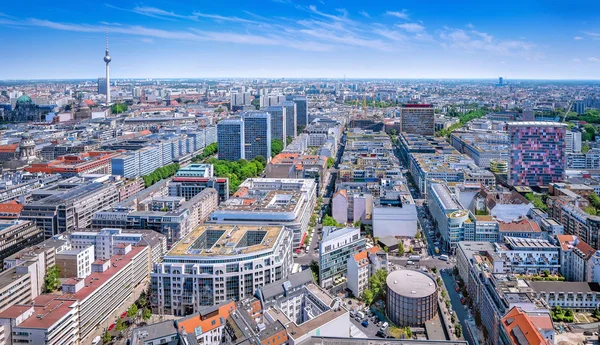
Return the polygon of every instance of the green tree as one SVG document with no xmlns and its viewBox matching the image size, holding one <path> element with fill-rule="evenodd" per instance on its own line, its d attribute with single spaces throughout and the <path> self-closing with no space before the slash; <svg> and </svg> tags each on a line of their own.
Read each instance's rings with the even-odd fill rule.
<svg viewBox="0 0 600 345">
<path fill-rule="evenodd" d="M 45 293 L 49 293 L 53 292 L 58 289 L 59 285 L 60 287 L 60 281 L 59 279 L 60 269 L 55 265 L 49 268 L 46 273 L 44 280 L 43 290 Z"/>
<path fill-rule="evenodd" d="M 127 104 L 123 103 L 116 103 L 111 106 L 111 110 L 113 114 L 119 114 L 124 112 L 128 110 L 128 108 Z"/>
<path fill-rule="evenodd" d="M 385 297 L 386 287 L 386 281 L 388 273 L 386 269 L 380 269 L 375 272 L 369 279 L 369 287 L 373 294 L 373 300 L 383 299 Z"/>
<path fill-rule="evenodd" d="M 361 298 L 365 303 L 367 305 L 371 305 L 374 301 L 374 296 L 372 290 L 368 289 L 365 289 L 362 294 Z"/>
<path fill-rule="evenodd" d="M 251 105 L 253 105 L 256 109 L 257 110 L 261 109 L 260 108 L 260 99 L 257 97 L 256 97 L 251 101 Z"/>
<path fill-rule="evenodd" d="M 343 226 L 343 225 L 339 223 L 332 217 L 328 215 L 325 215 L 322 219 L 321 223 L 322 223 L 323 226 L 330 226 L 339 227 Z"/>
<path fill-rule="evenodd" d="M 327 159 L 327 167 L 328 169 L 332 167 L 335 163 L 335 162 L 334 158 L 330 157 L 328 158 Z"/>
<path fill-rule="evenodd" d="M 532 193 L 526 193 L 524 197 L 532 203 L 533 203 L 534 207 L 538 208 L 544 211 L 548 210 L 547 209 L 547 206 L 543 200 L 542 196 Z"/>
<path fill-rule="evenodd" d="M 138 306 L 134 303 L 128 308 L 127 312 L 127 316 L 129 317 L 133 317 L 137 316 L 138 312 Z"/>
<path fill-rule="evenodd" d="M 145 308 L 142 314 L 142 319 L 145 321 L 149 320 L 151 318 L 152 314 L 150 309 L 149 308 Z"/>
<path fill-rule="evenodd" d="M 404 244 L 403 246 L 403 241 L 401 240 L 398 244 L 398 253 L 401 257 L 402 256 L 405 254 Z"/>
<path fill-rule="evenodd" d="M 123 331 L 126 327 L 126 325 L 122 318 L 118 318 L 115 328 L 118 331 Z"/>
<path fill-rule="evenodd" d="M 256 161 L 262 164 L 262 165 L 263 170 L 266 165 L 266 161 L 265 157 L 264 157 L 260 155 L 259 155 L 254 158 L 254 161 Z"/>
<path fill-rule="evenodd" d="M 103 342 L 104 344 L 108 344 L 112 340 L 112 336 L 110 335 L 108 331 L 106 331 L 103 336 Z"/>
<path fill-rule="evenodd" d="M 316 260 L 312 260 L 309 266 L 313 274 L 313 277 L 314 281 L 318 283 L 319 279 L 319 264 Z"/>
<path fill-rule="evenodd" d="M 279 139 L 274 139 L 272 140 L 271 141 L 271 156 L 273 157 L 280 153 L 283 150 L 284 146 L 283 141 Z"/>
<path fill-rule="evenodd" d="M 455 334 L 457 338 L 460 338 L 462 335 L 462 328 L 461 324 L 457 324 L 455 327 Z"/>
<path fill-rule="evenodd" d="M 582 148 L 582 153 L 588 153 L 590 150 L 590 145 L 587 143 L 585 143 Z"/>
<path fill-rule="evenodd" d="M 290 144 L 291 144 L 292 140 L 293 142 L 293 137 L 291 136 L 287 136 L 286 139 L 286 146 Z"/>
</svg>

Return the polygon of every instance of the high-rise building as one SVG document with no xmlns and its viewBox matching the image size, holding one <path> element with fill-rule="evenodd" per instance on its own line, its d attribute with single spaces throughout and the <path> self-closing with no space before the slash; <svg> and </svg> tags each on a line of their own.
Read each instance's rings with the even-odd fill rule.
<svg viewBox="0 0 600 345">
<path fill-rule="evenodd" d="M 286 113 L 286 107 L 282 106 L 270 106 L 263 109 L 271 115 L 271 139 L 277 139 L 282 140 L 285 146 L 287 133 L 286 132 L 287 128 L 286 123 L 287 114 Z"/>
<path fill-rule="evenodd" d="M 251 103 L 251 96 L 250 92 L 243 92 L 239 93 L 231 93 L 231 97 L 230 99 L 232 108 L 234 106 L 239 106 L 250 105 Z"/>
<path fill-rule="evenodd" d="M 410 134 L 417 134 L 427 136 L 433 136 L 435 133 L 435 121 L 434 108 L 429 104 L 405 104 L 401 109 L 401 131 Z"/>
<path fill-rule="evenodd" d="M 296 115 L 297 127 L 302 126 L 304 129 L 308 123 L 308 105 L 307 100 L 305 96 L 297 96 L 291 95 L 287 97 L 287 101 L 293 101 L 296 105 Z"/>
<path fill-rule="evenodd" d="M 297 136 L 297 112 L 296 103 L 289 101 L 281 102 L 281 106 L 285 107 L 286 121 L 286 136 L 294 138 Z"/>
<path fill-rule="evenodd" d="M 107 89 L 106 78 L 98 78 L 98 92 L 99 96 L 101 94 L 106 95 L 107 93 Z"/>
<path fill-rule="evenodd" d="M 244 135 L 245 159 L 252 160 L 258 156 L 263 156 L 267 162 L 271 157 L 271 115 L 268 113 L 257 111 L 248 112 L 242 113 L 242 117 L 244 125 Z"/>
<path fill-rule="evenodd" d="M 345 277 L 347 272 L 347 260 L 365 249 L 366 244 L 366 240 L 360 236 L 360 228 L 339 228 L 327 226 L 323 228 L 323 237 L 320 243 L 319 253 L 319 281 L 322 287 L 329 288 L 339 284 L 335 281 L 341 277 Z"/>
<path fill-rule="evenodd" d="M 574 111 L 578 114 L 584 114 L 586 109 L 585 103 L 583 100 L 579 100 L 575 102 L 573 106 L 574 107 Z"/>
<path fill-rule="evenodd" d="M 510 159 L 508 179 L 510 184 L 514 185 L 537 186 L 546 186 L 553 182 L 560 182 L 564 177 L 566 162 L 566 124 L 553 122 L 508 122 L 508 131 L 510 138 Z"/>
<path fill-rule="evenodd" d="M 503 85 L 504 82 L 503 77 L 499 77 L 498 80 L 498 85 Z"/>
<path fill-rule="evenodd" d="M 218 158 L 224 160 L 235 161 L 245 158 L 245 139 L 244 120 L 237 118 L 239 119 L 228 119 L 220 121 L 217 125 L 217 130 L 218 154 Z"/>
</svg>

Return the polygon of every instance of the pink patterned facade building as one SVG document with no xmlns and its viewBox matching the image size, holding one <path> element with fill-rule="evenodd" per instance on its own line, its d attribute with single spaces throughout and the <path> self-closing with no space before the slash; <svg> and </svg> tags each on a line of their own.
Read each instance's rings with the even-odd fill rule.
<svg viewBox="0 0 600 345">
<path fill-rule="evenodd" d="M 547 186 L 551 183 L 563 180 L 566 166 L 566 145 L 565 141 L 567 124 L 552 122 L 509 122 L 507 127 L 510 139 L 510 166 L 508 180 L 511 185 L 528 186 Z"/>
</svg>

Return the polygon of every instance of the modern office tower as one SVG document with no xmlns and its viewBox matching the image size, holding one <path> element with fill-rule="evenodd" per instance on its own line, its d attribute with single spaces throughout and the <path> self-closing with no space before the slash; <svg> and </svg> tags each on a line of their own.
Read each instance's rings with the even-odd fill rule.
<svg viewBox="0 0 600 345">
<path fill-rule="evenodd" d="M 307 100 L 305 96 L 291 96 L 286 99 L 293 101 L 296 105 L 296 115 L 297 127 L 305 127 L 308 123 L 308 105 Z"/>
<path fill-rule="evenodd" d="M 119 198 L 118 188 L 113 184 L 106 184 L 95 182 L 91 182 L 73 186 L 65 191 L 54 191 L 48 196 L 25 205 L 21 213 L 21 219 L 33 221 L 40 228 L 44 231 L 45 238 L 49 238 L 55 235 L 74 230 L 78 228 L 84 228 L 90 226 L 92 222 L 92 216 L 96 213 L 107 209 L 117 202 Z"/>
<path fill-rule="evenodd" d="M 0 249 L 0 271 L 5 258 L 23 249 L 31 246 L 43 241 L 44 235 L 41 229 L 36 226 L 34 222 L 14 219 L 2 219 L 0 222 Z"/>
<path fill-rule="evenodd" d="M 511 185 L 534 186 L 546 186 L 550 183 L 563 180 L 566 166 L 566 146 L 565 142 L 567 125 L 563 123 L 549 122 L 508 122 L 508 131 L 510 138 L 510 159 L 508 179 Z"/>
<path fill-rule="evenodd" d="M 418 134 L 426 136 L 433 136 L 435 133 L 435 123 L 434 108 L 429 104 L 405 104 L 401 109 L 401 131 L 410 134 Z"/>
<path fill-rule="evenodd" d="M 101 94 L 106 95 L 107 93 L 107 89 L 106 78 L 98 78 L 98 92 L 99 96 Z"/>
<path fill-rule="evenodd" d="M 156 264 L 151 275 L 151 307 L 154 313 L 176 315 L 188 315 L 195 312 L 202 306 L 210 306 L 230 300 L 240 300 L 251 296 L 262 286 L 287 278 L 291 271 L 293 263 L 292 256 L 292 233 L 283 226 L 211 224 L 198 226 L 183 239 L 173 246 L 160 264 Z M 171 284 L 176 281 L 181 283 Z"/>
<path fill-rule="evenodd" d="M 289 101 L 285 101 L 280 104 L 285 108 L 286 120 L 286 136 L 294 138 L 297 136 L 297 110 L 296 103 Z"/>
<path fill-rule="evenodd" d="M 319 281 L 322 287 L 326 288 L 330 288 L 339 284 L 338 279 L 346 276 L 348 259 L 352 257 L 365 249 L 366 240 L 360 236 L 360 228 L 340 228 L 325 226 L 323 229 L 323 236 L 320 244 L 319 253 Z"/>
<path fill-rule="evenodd" d="M 220 121 L 217 125 L 218 158 L 222 160 L 236 161 L 245 158 L 245 137 L 244 120 L 237 118 L 239 119 L 228 119 Z"/>
<path fill-rule="evenodd" d="M 498 85 L 503 85 L 504 83 L 503 77 L 499 77 L 498 80 Z"/>
<path fill-rule="evenodd" d="M 271 115 L 271 139 L 277 139 L 282 140 L 285 146 L 287 133 L 286 132 L 287 128 L 286 123 L 286 118 L 287 116 L 286 111 L 286 107 L 282 106 L 270 106 L 263 109 Z"/>
<path fill-rule="evenodd" d="M 251 97 L 250 92 L 243 92 L 239 93 L 231 93 L 231 97 L 230 99 L 232 108 L 234 106 L 239 106 L 250 105 L 251 103 Z"/>
<path fill-rule="evenodd" d="M 258 156 L 263 156 L 268 163 L 271 157 L 271 116 L 267 113 L 259 111 L 248 112 L 242 113 L 242 117 L 244 125 L 244 142 L 245 152 L 244 156 L 246 160 L 252 160 Z"/>
</svg>

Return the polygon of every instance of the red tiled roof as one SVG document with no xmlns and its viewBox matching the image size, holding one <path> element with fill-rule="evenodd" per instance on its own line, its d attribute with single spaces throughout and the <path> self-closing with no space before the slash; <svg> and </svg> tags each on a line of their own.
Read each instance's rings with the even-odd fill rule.
<svg viewBox="0 0 600 345">
<path fill-rule="evenodd" d="M 511 343 L 525 345 L 520 341 L 518 340 L 516 330 L 518 329 L 529 345 L 535 345 L 548 344 L 548 343 L 531 321 L 526 313 L 521 311 L 518 307 L 514 307 L 501 319 L 501 324 L 512 341 Z"/>
<path fill-rule="evenodd" d="M 499 222 L 499 228 L 500 232 L 525 232 L 540 233 L 541 231 L 540 226 L 534 221 L 529 219 L 525 219 L 517 222 L 505 223 Z"/>
<path fill-rule="evenodd" d="M 16 150 L 19 146 L 19 144 L 9 144 L 7 145 L 0 145 L 0 152 L 7 153 L 12 153 L 16 151 Z"/>
</svg>

